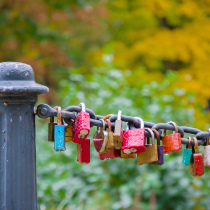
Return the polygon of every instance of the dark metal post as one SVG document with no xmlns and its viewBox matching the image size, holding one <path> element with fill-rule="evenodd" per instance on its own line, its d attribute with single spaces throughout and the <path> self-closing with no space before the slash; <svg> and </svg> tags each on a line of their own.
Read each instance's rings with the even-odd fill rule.
<svg viewBox="0 0 210 210">
<path fill-rule="evenodd" d="M 37 210 L 37 197 L 36 174 L 36 158 L 35 135 L 35 122 L 34 107 L 38 94 L 43 94 L 48 92 L 48 88 L 39 84 L 35 83 L 33 70 L 30 65 L 14 62 L 5 62 L 0 64 L 0 210 Z"/>
</svg>

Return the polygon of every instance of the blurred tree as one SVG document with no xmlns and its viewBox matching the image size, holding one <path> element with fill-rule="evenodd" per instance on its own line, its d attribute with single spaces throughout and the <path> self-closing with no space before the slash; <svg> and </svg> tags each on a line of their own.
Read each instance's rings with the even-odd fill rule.
<svg viewBox="0 0 210 210">
<path fill-rule="evenodd" d="M 95 4 L 99 1 L 64 1 L 66 0 L 58 1 L 39 1 L 16 0 L 12 1 L 8 0 L 2 0 L 0 3 L 0 31 L 1 29 L 0 38 L 0 61 L 18 61 L 28 63 L 34 68 L 37 78 L 41 83 L 50 87 L 52 91 L 46 97 L 48 103 L 55 101 L 54 93 L 53 89 L 58 89 L 58 80 L 67 76 L 69 67 L 78 66 L 82 65 L 84 62 L 88 67 L 88 62 L 85 61 L 85 54 L 92 49 L 100 46 L 102 42 L 107 39 L 103 24 L 100 20 L 106 16 L 106 11 L 101 3 Z"/>
<path fill-rule="evenodd" d="M 93 65 L 103 65 L 103 54 L 112 54 L 114 58 L 114 63 L 117 68 L 134 70 L 137 77 L 140 68 L 151 74 L 144 74 L 144 78 L 155 78 L 159 82 L 162 78 L 160 72 L 164 73 L 169 70 L 179 71 L 176 86 L 190 91 L 196 95 L 194 99 L 196 104 L 202 105 L 199 110 L 207 104 L 207 99 L 210 99 L 209 93 L 208 80 L 209 76 L 208 63 L 210 41 L 208 36 L 209 32 L 210 13 L 209 6 L 210 2 L 206 0 L 197 1 L 193 0 L 175 0 L 169 1 L 165 0 L 137 1 L 121 0 L 123 1 L 93 0 L 85 1 L 81 0 L 73 1 L 38 1 L 34 2 L 23 0 L 8 1 L 2 0 L 0 3 L 0 27 L 1 31 L 0 38 L 0 46 L 1 50 L 0 57 L 0 61 L 11 60 L 25 62 L 31 64 L 35 69 L 37 78 L 42 83 L 50 87 L 51 91 L 47 98 L 48 103 L 55 101 L 54 93 L 53 89 L 58 90 L 57 81 L 67 76 L 70 67 L 80 67 L 84 74 L 89 74 Z M 196 111 L 195 116 L 200 115 L 201 111 Z M 199 119 L 198 124 L 203 123 Z"/>
<path fill-rule="evenodd" d="M 144 68 L 149 74 L 150 78 L 155 78 L 158 82 L 162 79 L 160 72 L 164 73 L 169 70 L 179 71 L 179 75 L 175 86 L 188 90 L 195 94 L 195 104 L 199 104 L 203 107 L 207 106 L 207 101 L 210 97 L 210 88 L 208 84 L 210 79 L 209 59 L 210 53 L 210 38 L 209 36 L 210 30 L 209 26 L 210 22 L 210 1 L 206 0 L 197 1 L 193 0 L 165 0 L 161 1 L 157 0 L 145 1 L 141 0 L 137 1 L 121 0 L 123 1 L 107 1 L 107 8 L 109 12 L 109 19 L 106 21 L 109 23 L 110 39 L 108 47 L 101 49 L 99 53 L 96 49 L 94 57 L 93 55 L 91 60 L 94 61 L 94 65 L 100 66 L 102 62 L 101 58 L 104 53 L 107 53 L 107 49 L 111 49 L 114 59 L 115 66 L 121 69 L 129 69 L 135 72 L 136 75 L 140 74 L 139 69 Z M 202 124 L 202 126 L 208 121 L 198 119 L 197 125 Z M 195 116 L 201 115 L 201 107 L 196 110 Z M 145 79 L 137 77 L 140 79 Z"/>
</svg>

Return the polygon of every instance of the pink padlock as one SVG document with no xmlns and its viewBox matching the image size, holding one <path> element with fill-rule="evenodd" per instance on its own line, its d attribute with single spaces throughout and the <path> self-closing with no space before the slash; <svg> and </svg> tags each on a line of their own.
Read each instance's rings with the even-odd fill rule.
<svg viewBox="0 0 210 210">
<path fill-rule="evenodd" d="M 146 133 L 144 127 L 144 122 L 141 118 L 137 117 L 134 117 L 140 121 L 140 128 L 131 130 L 127 130 L 129 129 L 128 123 L 127 122 L 126 129 L 123 133 L 123 139 L 122 150 L 124 154 L 137 154 L 143 152 L 145 152 L 146 146 Z"/>
<path fill-rule="evenodd" d="M 80 144 L 86 139 L 90 131 L 90 118 L 89 113 L 85 112 L 85 105 L 84 103 L 80 103 L 81 108 L 82 106 L 82 111 L 77 115 L 72 125 L 73 139 L 72 141 L 75 143 Z"/>
<path fill-rule="evenodd" d="M 77 161 L 81 163 L 86 163 L 87 165 L 90 161 L 90 139 L 85 139 L 81 144 L 77 144 Z"/>
<path fill-rule="evenodd" d="M 107 134 L 107 132 L 105 130 L 105 124 L 104 120 L 100 119 L 103 123 L 103 129 L 100 128 L 100 131 L 98 126 L 97 128 L 97 131 L 95 131 L 93 137 L 93 142 L 96 150 L 98 153 L 101 149 L 104 141 L 104 139 Z"/>
</svg>

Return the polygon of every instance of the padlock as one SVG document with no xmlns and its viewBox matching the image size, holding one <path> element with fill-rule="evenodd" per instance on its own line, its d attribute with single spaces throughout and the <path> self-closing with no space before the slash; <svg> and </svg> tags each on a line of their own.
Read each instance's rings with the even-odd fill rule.
<svg viewBox="0 0 210 210">
<path fill-rule="evenodd" d="M 85 105 L 84 103 L 80 103 L 81 108 L 82 106 L 82 111 L 77 115 L 73 123 L 72 127 L 73 135 L 73 139 L 72 141 L 79 144 L 83 142 L 86 138 L 88 135 L 90 131 L 90 118 L 89 113 L 85 112 Z"/>
<path fill-rule="evenodd" d="M 98 153 L 98 158 L 102 160 L 107 159 L 112 159 L 116 157 L 116 155 L 115 148 L 110 149 L 106 154 L 100 153 Z"/>
<path fill-rule="evenodd" d="M 200 176 L 204 175 L 204 166 L 202 153 L 199 153 L 198 142 L 196 137 L 193 137 L 193 139 L 195 146 L 193 146 L 191 158 L 191 161 L 189 167 L 190 172 L 192 176 Z"/>
<path fill-rule="evenodd" d="M 141 152 L 145 152 L 146 144 L 146 134 L 144 128 L 144 123 L 142 119 L 140 118 L 134 117 L 140 121 L 140 126 L 141 128 L 131 130 L 127 130 L 129 129 L 128 123 L 127 122 L 126 129 L 123 133 L 123 139 L 122 150 L 124 154 L 137 154 Z"/>
<path fill-rule="evenodd" d="M 191 137 L 188 137 L 189 140 L 188 145 L 187 143 L 185 150 L 184 148 L 182 163 L 187 164 L 185 165 L 189 165 L 191 160 L 192 151 L 191 146 L 191 139 L 192 141 Z"/>
<path fill-rule="evenodd" d="M 119 150 L 121 154 L 121 158 L 126 159 L 135 159 L 136 158 L 136 154 L 124 154 L 122 150 Z"/>
<path fill-rule="evenodd" d="M 104 139 L 104 132 L 103 132 L 101 127 L 99 131 L 99 129 L 97 126 L 97 131 L 95 131 L 93 137 L 93 141 L 96 151 L 99 152 L 102 146 Z"/>
<path fill-rule="evenodd" d="M 90 163 L 90 139 L 85 139 L 81 144 L 77 144 L 77 161 L 81 163 L 86 163 L 86 164 Z"/>
<path fill-rule="evenodd" d="M 55 122 L 54 121 L 54 117 L 50 117 L 50 123 L 48 123 L 48 141 L 53 142 L 54 142 L 54 126 L 58 124 Z"/>
<path fill-rule="evenodd" d="M 210 167 L 210 138 L 207 138 L 206 145 L 205 147 L 204 145 L 204 162 L 205 166 Z M 210 129 L 208 129 L 208 132 L 210 132 Z"/>
<path fill-rule="evenodd" d="M 106 150 L 108 151 L 112 149 L 114 147 L 113 134 L 111 127 L 111 121 L 108 119 L 106 119 L 106 121 L 108 125 L 108 141 L 106 146 Z"/>
<path fill-rule="evenodd" d="M 65 145 L 65 127 L 62 123 L 61 114 L 61 107 L 55 107 L 57 110 L 57 125 L 54 126 L 54 150 L 57 151 L 64 151 L 66 150 Z"/>
<path fill-rule="evenodd" d="M 160 135 L 156 129 L 152 128 L 151 130 L 155 133 L 157 139 L 157 143 L 158 157 L 158 161 L 156 161 L 150 164 L 163 165 L 164 163 L 164 158 L 163 147 L 164 146 L 160 145 Z"/>
<path fill-rule="evenodd" d="M 102 131 L 104 135 L 104 137 L 102 145 L 100 151 L 99 149 L 99 153 L 101 153 L 105 154 L 110 150 L 107 150 L 108 138 L 108 134 L 106 130 L 105 132 L 105 121 L 103 119 L 99 119 L 102 121 L 103 125 Z"/>
<path fill-rule="evenodd" d="M 182 134 L 178 133 L 178 128 L 175 122 L 169 121 L 171 122 L 167 122 L 175 127 L 175 133 L 168 135 L 166 135 L 166 130 L 164 130 L 164 138 L 163 136 L 162 140 L 164 151 L 165 155 L 166 154 L 174 152 L 177 152 L 182 149 L 181 139 L 181 135 Z"/>
<path fill-rule="evenodd" d="M 106 159 L 121 158 L 121 152 L 120 151 L 122 150 L 118 150 L 114 148 L 113 148 L 106 153 L 107 154 L 98 153 L 98 155 L 99 159 L 103 160 Z"/>
<path fill-rule="evenodd" d="M 71 140 L 73 139 L 72 126 L 70 125 L 66 125 L 65 128 L 65 142 L 73 141 Z"/>
<path fill-rule="evenodd" d="M 116 158 L 121 158 L 121 150 L 120 150 L 113 148 L 114 149 L 115 157 Z"/>
<path fill-rule="evenodd" d="M 147 128 L 144 129 L 148 131 L 149 132 L 150 132 L 152 140 L 152 144 L 145 145 L 147 146 L 146 147 L 145 152 L 141 153 L 138 153 L 137 156 L 137 164 L 140 165 L 152 163 L 156 161 L 158 161 L 158 154 L 157 145 L 155 145 L 155 139 L 154 134 L 151 129 Z"/>
<path fill-rule="evenodd" d="M 118 112 L 117 120 L 115 122 L 114 138 L 114 147 L 117 149 L 121 149 L 122 147 L 123 130 L 122 127 L 122 119 L 121 121 L 122 112 L 120 109 Z"/>
</svg>

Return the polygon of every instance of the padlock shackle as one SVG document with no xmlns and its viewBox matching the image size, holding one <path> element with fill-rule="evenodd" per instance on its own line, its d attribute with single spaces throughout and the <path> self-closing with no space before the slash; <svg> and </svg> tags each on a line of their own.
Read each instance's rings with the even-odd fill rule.
<svg viewBox="0 0 210 210">
<path fill-rule="evenodd" d="M 186 148 L 190 149 L 191 148 L 192 138 L 190 137 L 188 137 L 189 141 L 187 145 L 186 143 Z"/>
<path fill-rule="evenodd" d="M 122 111 L 120 110 L 118 110 L 117 120 L 121 120 L 122 115 Z"/>
<path fill-rule="evenodd" d="M 166 129 L 164 129 L 164 136 L 168 135 L 166 133 Z"/>
<path fill-rule="evenodd" d="M 109 132 L 113 131 L 111 129 L 111 121 L 108 119 L 106 119 L 106 121 L 108 125 Z"/>
<path fill-rule="evenodd" d="M 129 130 L 129 123 L 127 121 L 125 130 Z"/>
<path fill-rule="evenodd" d="M 174 126 L 175 128 L 175 133 L 178 133 L 178 128 L 176 123 L 172 121 L 169 121 L 168 124 L 170 124 Z"/>
<path fill-rule="evenodd" d="M 152 145 L 156 144 L 155 143 L 155 139 L 154 134 L 150 128 L 145 128 L 145 131 L 148 131 L 150 133 L 152 140 Z"/>
<path fill-rule="evenodd" d="M 100 127 L 100 129 L 105 130 L 105 121 L 103 119 L 99 119 L 101 122 L 102 120 L 103 126 L 104 127 Z"/>
<path fill-rule="evenodd" d="M 85 112 L 86 108 L 84 101 L 83 103 L 82 101 L 79 105 L 82 109 L 83 112 Z"/>
<path fill-rule="evenodd" d="M 176 123 L 172 121 L 170 121 L 166 124 L 170 124 L 173 125 L 175 129 L 175 133 L 178 133 L 178 128 Z M 166 136 L 166 129 L 164 129 L 164 136 Z"/>
<path fill-rule="evenodd" d="M 54 107 L 55 110 L 57 110 L 57 125 L 62 125 L 61 114 L 61 107 L 59 106 Z"/>
<path fill-rule="evenodd" d="M 107 118 L 108 119 L 112 116 L 114 115 L 112 114 L 108 114 L 110 115 L 106 115 L 103 119 L 105 122 Z M 111 121 L 110 120 L 110 122 L 111 122 Z"/>
<path fill-rule="evenodd" d="M 157 140 L 157 145 L 160 145 L 160 134 L 159 133 L 156 129 L 152 128 L 151 130 L 155 133 Z"/>
<path fill-rule="evenodd" d="M 167 129 L 165 130 L 170 130 L 174 131 L 174 126 L 170 124 L 166 123 L 157 123 L 159 124 L 155 124 L 152 128 L 157 129 L 155 130 L 165 129 L 163 130 Z M 178 126 L 176 127 L 178 127 L 178 131 L 181 135 L 181 137 L 184 137 L 184 132 L 182 128 Z"/>
<path fill-rule="evenodd" d="M 140 121 L 140 128 L 144 128 L 144 122 L 142 118 L 138 117 L 133 117 Z"/>
<path fill-rule="evenodd" d="M 81 106 L 70 106 L 66 108 L 63 112 L 67 111 L 65 112 L 69 113 L 76 112 L 81 112 L 82 111 Z M 95 113 L 91 110 L 87 108 L 84 110 L 89 113 L 90 117 L 90 118 L 94 120 L 95 119 L 96 120 L 97 119 Z M 73 120 L 75 117 L 72 117 Z"/>
<path fill-rule="evenodd" d="M 193 139 L 195 146 L 195 153 L 199 153 L 198 142 L 196 137 L 191 138 Z"/>
<path fill-rule="evenodd" d="M 100 150 L 99 153 L 103 153 L 106 150 L 106 147 L 108 142 L 107 134 L 108 135 L 107 132 L 105 130 L 103 130 L 104 138 L 103 140 L 102 146 Z M 105 122 L 103 121 L 104 122 L 104 125 L 105 125 Z M 103 120 L 103 119 L 100 119 L 100 120 Z M 105 127 L 105 126 L 104 127 Z"/>
</svg>

